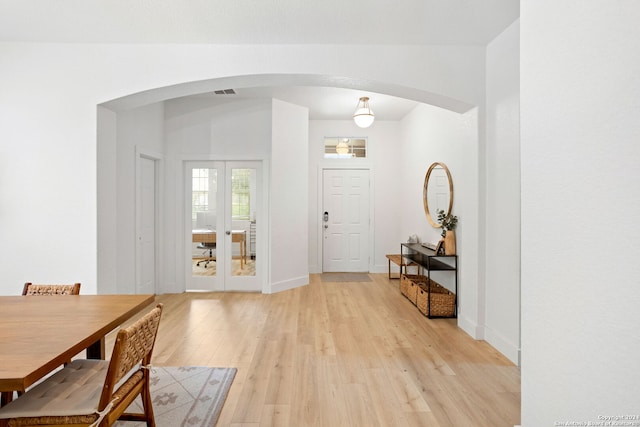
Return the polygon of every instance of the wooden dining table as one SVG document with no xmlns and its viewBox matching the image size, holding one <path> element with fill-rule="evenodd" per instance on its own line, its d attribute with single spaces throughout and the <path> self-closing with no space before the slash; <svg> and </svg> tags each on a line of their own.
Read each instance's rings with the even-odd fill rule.
<svg viewBox="0 0 640 427">
<path fill-rule="evenodd" d="M 0 296 L 0 391 L 5 402 L 10 400 L 14 391 L 24 391 L 33 384 L 86 349 L 88 358 L 105 358 L 105 336 L 156 300 L 154 295 L 55 295 L 53 296 Z"/>
</svg>

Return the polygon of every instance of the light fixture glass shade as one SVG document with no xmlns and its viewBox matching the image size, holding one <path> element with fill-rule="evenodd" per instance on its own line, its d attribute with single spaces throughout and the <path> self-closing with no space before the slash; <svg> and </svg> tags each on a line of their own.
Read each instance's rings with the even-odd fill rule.
<svg viewBox="0 0 640 427">
<path fill-rule="evenodd" d="M 349 146 L 346 141 L 342 140 L 336 145 L 336 153 L 340 154 L 341 155 L 348 154 L 349 152 Z"/>
<path fill-rule="evenodd" d="M 362 128 L 366 128 L 370 126 L 374 121 L 374 114 L 369 106 L 369 97 L 360 97 L 356 110 L 353 115 L 353 118 L 356 125 Z"/>
</svg>

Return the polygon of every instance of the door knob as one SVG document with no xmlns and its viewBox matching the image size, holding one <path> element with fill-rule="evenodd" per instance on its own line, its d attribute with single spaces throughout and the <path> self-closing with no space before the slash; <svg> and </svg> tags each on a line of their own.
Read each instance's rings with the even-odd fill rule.
<svg viewBox="0 0 640 427">
<path fill-rule="evenodd" d="M 226 231 L 225 233 L 226 235 L 230 235 L 231 233 L 231 231 Z"/>
</svg>

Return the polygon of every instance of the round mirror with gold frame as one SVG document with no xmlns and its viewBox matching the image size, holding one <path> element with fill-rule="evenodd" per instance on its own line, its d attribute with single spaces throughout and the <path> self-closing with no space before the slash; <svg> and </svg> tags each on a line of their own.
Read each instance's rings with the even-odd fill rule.
<svg viewBox="0 0 640 427">
<path fill-rule="evenodd" d="M 435 162 L 429 168 L 425 177 L 423 189 L 423 201 L 425 213 L 428 220 L 431 225 L 436 228 L 440 228 L 442 224 L 439 224 L 437 219 L 439 210 L 443 210 L 447 216 L 450 215 L 453 202 L 453 185 L 451 175 L 447 166 L 443 163 L 439 162 Z"/>
</svg>

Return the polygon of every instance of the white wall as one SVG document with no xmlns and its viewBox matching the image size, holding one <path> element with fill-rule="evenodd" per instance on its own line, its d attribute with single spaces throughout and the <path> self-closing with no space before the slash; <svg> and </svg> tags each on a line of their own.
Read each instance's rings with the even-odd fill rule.
<svg viewBox="0 0 640 427">
<path fill-rule="evenodd" d="M 135 293 L 136 275 L 136 149 L 159 153 L 163 152 L 164 132 L 164 107 L 162 103 L 151 104 L 151 105 L 119 113 L 117 119 L 116 178 L 116 259 L 116 263 L 113 267 L 116 273 L 115 282 L 111 283 L 98 276 L 99 289 L 100 293 Z M 107 249 L 104 242 L 99 241 L 98 247 Z M 102 188 L 102 183 L 98 181 L 98 189 Z"/>
<path fill-rule="evenodd" d="M 483 251 L 486 265 L 486 291 L 485 296 L 486 308 L 485 339 L 515 363 L 519 363 L 520 349 L 520 154 L 519 127 L 519 23 L 515 22 L 487 46 L 487 99 L 486 106 L 487 128 L 486 148 L 486 228 Z"/>
<path fill-rule="evenodd" d="M 602 416 L 638 415 L 640 387 L 638 315 L 640 304 L 640 182 L 640 48 L 640 3 L 633 1 L 567 1 L 537 0 L 523 2 L 521 9 L 521 150 L 522 172 L 522 426 L 527 427 L 552 426 L 557 422 L 598 423 Z"/>
<path fill-rule="evenodd" d="M 322 225 L 320 220 L 322 205 L 321 185 L 322 181 L 322 168 L 355 168 L 362 167 L 371 169 L 371 186 L 372 192 L 370 200 L 372 204 L 373 237 L 370 241 L 371 251 L 370 272 L 387 272 L 387 254 L 400 252 L 400 199 L 403 189 L 400 178 L 401 147 L 399 122 L 385 121 L 377 121 L 367 129 L 358 128 L 352 120 L 328 121 L 315 120 L 310 122 L 309 132 L 309 270 L 313 273 L 322 273 Z M 367 159 L 338 160 L 324 159 L 324 137 L 367 137 Z"/>
<path fill-rule="evenodd" d="M 271 190 L 269 195 L 270 235 L 269 261 L 270 267 L 270 288 L 264 292 L 274 292 L 309 284 L 308 251 L 308 238 L 309 234 L 308 213 L 309 200 L 307 192 L 309 175 L 307 162 L 309 149 L 308 109 L 295 105 L 274 99 L 272 122 L 270 186 Z"/>
<path fill-rule="evenodd" d="M 98 205 L 98 273 L 99 293 L 131 293 L 135 292 L 136 233 L 135 224 L 136 194 L 136 150 L 157 153 L 163 153 L 164 131 L 164 106 L 160 102 L 151 105 L 117 113 L 101 106 L 98 107 L 97 138 L 98 179 L 97 183 Z"/>
<path fill-rule="evenodd" d="M 97 117 L 99 125 L 97 131 L 97 156 L 100 160 L 97 165 L 97 275 L 100 279 L 102 293 L 115 293 L 117 288 L 117 264 L 118 238 L 117 227 L 118 215 L 117 192 L 117 114 L 109 109 L 98 106 L 97 111 Z"/>
<path fill-rule="evenodd" d="M 271 100 L 252 100 L 240 99 L 221 105 L 213 105 L 205 98 L 200 99 L 179 99 L 166 102 L 166 151 L 175 159 L 183 158 L 202 159 L 213 158 L 227 160 L 266 158 L 270 154 Z"/>
</svg>

